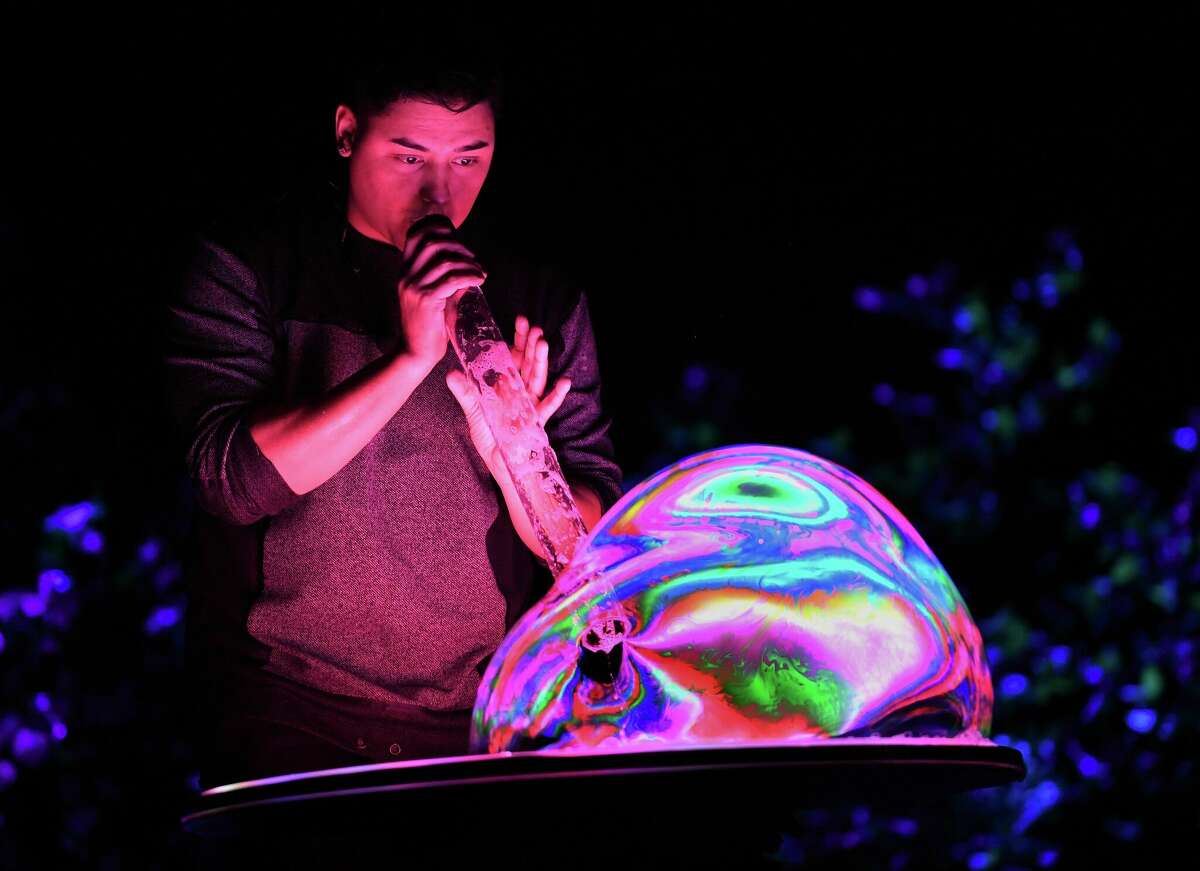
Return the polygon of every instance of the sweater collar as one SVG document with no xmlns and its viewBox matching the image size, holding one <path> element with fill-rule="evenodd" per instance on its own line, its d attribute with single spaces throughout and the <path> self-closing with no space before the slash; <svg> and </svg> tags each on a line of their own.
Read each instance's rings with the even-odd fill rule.
<svg viewBox="0 0 1200 871">
<path fill-rule="evenodd" d="M 365 236 L 343 217 L 340 223 L 341 228 L 340 239 L 342 250 L 348 264 L 355 273 L 377 276 L 394 276 L 399 274 L 403 260 L 403 253 L 393 245 Z"/>
</svg>

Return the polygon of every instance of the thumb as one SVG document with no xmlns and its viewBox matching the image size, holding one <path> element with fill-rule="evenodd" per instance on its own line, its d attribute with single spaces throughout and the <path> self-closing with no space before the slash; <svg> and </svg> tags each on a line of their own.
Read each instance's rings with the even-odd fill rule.
<svg viewBox="0 0 1200 871">
<path fill-rule="evenodd" d="M 465 409 L 467 406 L 466 376 L 461 371 L 455 370 L 450 370 L 446 376 L 446 382 L 448 387 L 458 401 Z"/>
</svg>

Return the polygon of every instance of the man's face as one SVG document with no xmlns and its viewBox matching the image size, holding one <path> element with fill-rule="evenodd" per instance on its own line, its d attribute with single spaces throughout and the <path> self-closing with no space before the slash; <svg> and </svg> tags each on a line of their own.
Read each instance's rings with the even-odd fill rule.
<svg viewBox="0 0 1200 871">
<path fill-rule="evenodd" d="M 489 170 L 494 150 L 494 121 L 490 103 L 480 103 L 460 113 L 424 101 L 402 100 L 393 103 L 385 112 L 370 119 L 364 134 L 351 109 L 343 105 L 337 109 L 336 130 L 339 141 L 349 134 L 352 138 L 349 172 L 348 219 L 361 233 L 403 248 L 409 226 L 424 215 L 437 212 L 448 216 L 456 228 L 462 224 L 473 206 Z"/>
</svg>

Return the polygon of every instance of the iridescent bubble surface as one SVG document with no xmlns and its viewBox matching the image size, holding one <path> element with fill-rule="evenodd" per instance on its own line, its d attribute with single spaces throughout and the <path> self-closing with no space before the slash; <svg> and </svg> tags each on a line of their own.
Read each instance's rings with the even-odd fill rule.
<svg viewBox="0 0 1200 871">
<path fill-rule="evenodd" d="M 978 743 L 991 731 L 993 692 L 980 632 L 946 571 L 914 528 L 885 497 L 854 473 L 811 453 L 784 447 L 753 444 L 724 447 L 685 458 L 641 483 L 616 503 L 582 543 L 548 595 L 521 618 L 494 655 L 478 692 L 471 729 L 474 752 L 536 750 L 578 752 L 734 743 L 768 743 L 876 736 L 937 737 Z"/>
</svg>

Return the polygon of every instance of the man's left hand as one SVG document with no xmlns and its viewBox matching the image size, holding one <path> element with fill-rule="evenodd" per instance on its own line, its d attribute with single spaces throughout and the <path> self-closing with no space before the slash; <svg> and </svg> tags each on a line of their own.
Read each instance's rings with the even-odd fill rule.
<svg viewBox="0 0 1200 871">
<path fill-rule="evenodd" d="M 509 347 L 518 371 L 526 388 L 534 402 L 539 422 L 543 427 L 561 405 L 571 386 L 570 378 L 560 377 L 550 392 L 542 398 L 547 379 L 549 346 L 540 327 L 530 327 L 528 319 L 520 315 L 516 318 L 515 343 Z M 466 416 L 472 441 L 494 477 L 503 489 L 511 488 L 511 480 L 501 454 L 482 411 L 478 390 L 461 368 L 448 371 L 446 378 L 447 385 L 458 401 Z"/>
</svg>

